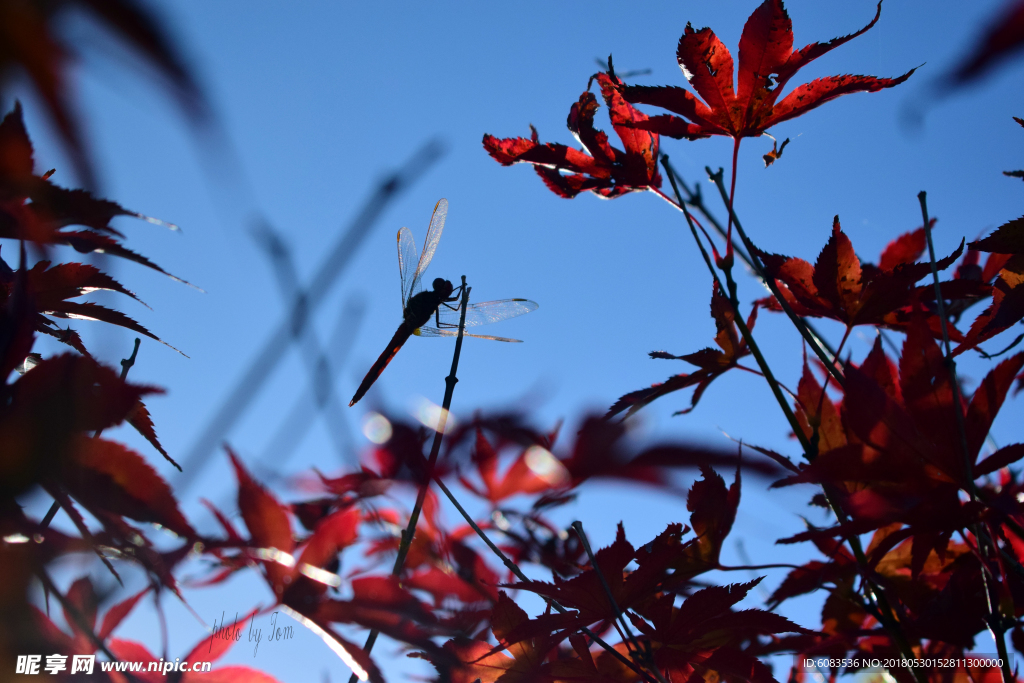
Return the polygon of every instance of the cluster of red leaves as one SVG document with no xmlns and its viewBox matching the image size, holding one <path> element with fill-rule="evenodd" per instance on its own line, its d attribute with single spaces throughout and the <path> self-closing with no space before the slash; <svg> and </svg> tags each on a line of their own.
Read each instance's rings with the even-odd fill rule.
<svg viewBox="0 0 1024 683">
<path fill-rule="evenodd" d="M 660 135 L 691 140 L 717 135 L 740 138 L 761 136 L 769 127 L 799 116 L 842 95 L 857 92 L 873 92 L 898 85 L 909 78 L 914 69 L 896 78 L 845 75 L 820 78 L 792 89 L 781 101 L 777 101 L 790 79 L 805 65 L 869 30 L 880 19 L 881 1 L 873 21 L 855 33 L 794 50 L 792 24 L 782 0 L 765 0 L 747 19 L 740 42 L 739 63 L 734 88 L 734 61 L 730 52 L 709 27 L 696 32 L 688 23 L 676 49 L 678 64 L 700 98 L 677 86 L 629 86 L 616 76 L 610 58 L 608 73 L 598 73 L 590 79 L 598 81 L 613 127 L 625 146 L 624 152 L 610 146 L 606 134 L 594 128 L 593 121 L 598 105 L 588 88 L 572 106 L 566 125 L 585 149 L 577 150 L 555 143 L 540 144 L 536 129 L 530 138 L 498 138 L 486 134 L 482 141 L 487 152 L 500 164 L 531 163 L 548 188 L 563 198 L 572 198 L 586 190 L 608 199 L 633 191 L 659 188 L 662 182 L 657 168 Z M 656 105 L 674 113 L 649 117 L 632 104 Z M 767 166 L 780 156 L 787 141 L 764 157 Z"/>
<path fill-rule="evenodd" d="M 605 198 L 613 198 L 631 192 L 660 187 L 661 179 L 658 169 L 659 135 L 640 129 L 648 117 L 624 100 L 620 92 L 623 84 L 612 72 L 593 75 L 586 90 L 572 106 L 567 121 L 567 126 L 584 149 L 578 150 L 556 143 L 540 144 L 537 131 L 531 127 L 531 138 L 497 138 L 486 134 L 483 139 L 484 148 L 495 160 L 506 166 L 518 163 L 530 163 L 549 189 L 562 197 L 571 198 L 586 190 Z M 594 80 L 598 81 L 603 98 L 611 114 L 613 127 L 624 145 L 624 152 L 609 144 L 607 134 L 594 128 L 594 117 L 599 107 L 596 98 L 589 90 Z"/>
<path fill-rule="evenodd" d="M 716 135 L 739 138 L 760 136 L 771 126 L 797 117 L 842 95 L 858 92 L 873 92 L 898 85 L 909 78 L 914 69 L 896 78 L 845 75 L 820 78 L 795 88 L 779 101 L 779 97 L 792 77 L 810 62 L 868 31 L 880 19 L 881 1 L 873 21 L 854 33 L 822 43 L 813 43 L 794 51 L 792 23 L 781 0 L 766 0 L 748 17 L 739 44 L 739 61 L 734 88 L 734 60 L 728 49 L 708 27 L 696 31 L 688 24 L 677 48 L 677 62 L 701 100 L 685 89 L 673 86 L 625 86 L 620 91 L 629 103 L 656 105 L 674 113 L 635 122 L 636 127 L 675 138 L 695 139 Z"/>
<path fill-rule="evenodd" d="M 5 580 L 3 599 L 5 615 L 26 627 L 18 635 L 0 637 L 0 649 L 6 658 L 13 643 L 22 643 L 16 654 L 38 651 L 40 641 L 69 654 L 93 653 L 141 596 L 136 596 L 112 609 L 98 632 L 95 628 L 97 598 L 88 580 L 77 581 L 61 600 L 74 633 L 67 637 L 48 620 L 33 613 L 26 599 L 30 579 L 39 579 L 48 592 L 54 590 L 46 572 L 47 563 L 67 553 L 94 552 L 119 581 L 113 561 L 126 561 L 141 567 L 155 584 L 179 593 L 173 569 L 190 553 L 198 534 L 182 514 L 170 488 L 144 456 L 121 443 L 99 436 L 103 431 L 128 422 L 161 454 L 173 464 L 157 437 L 154 424 L 142 398 L 162 390 L 130 382 L 89 355 L 76 331 L 57 328 L 54 318 L 96 319 L 156 338 L 122 313 L 93 303 L 70 301 L 94 290 L 110 290 L 136 298 L 129 290 L 94 266 L 77 263 L 29 262 L 27 244 L 44 253 L 53 245 L 69 245 L 82 252 L 102 251 L 162 270 L 120 244 L 122 234 L 109 225 L 114 216 L 139 216 L 80 190 L 64 189 L 35 174 L 32 148 L 17 105 L 0 123 L 0 237 L 19 241 L 17 270 L 0 259 L 0 454 L 0 564 Z M 25 516 L 15 497 L 35 489 L 47 492 L 68 517 L 79 534 L 76 538 L 47 527 L 50 520 L 38 521 Z M 44 358 L 32 352 L 37 333 L 51 335 L 79 351 Z M 170 550 L 146 532 L 154 524 L 184 541 Z"/>
</svg>

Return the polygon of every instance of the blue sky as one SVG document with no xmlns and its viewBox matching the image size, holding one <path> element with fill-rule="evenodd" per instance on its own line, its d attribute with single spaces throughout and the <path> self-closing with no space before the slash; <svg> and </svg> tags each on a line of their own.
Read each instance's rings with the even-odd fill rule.
<svg viewBox="0 0 1024 683">
<path fill-rule="evenodd" d="M 108 263 L 110 270 L 153 308 L 107 298 L 190 358 L 145 339 L 131 379 L 166 387 L 168 394 L 149 402 L 163 443 L 174 457 L 184 457 L 215 410 L 287 311 L 269 263 L 250 232 L 254 217 L 263 216 L 286 238 L 302 281 L 306 281 L 375 184 L 429 139 L 440 138 L 448 152 L 418 183 L 390 206 L 315 314 L 316 333 L 325 344 L 343 309 L 365 308 L 346 364 L 336 369 L 335 387 L 344 404 L 401 319 L 394 232 L 407 225 L 421 244 L 436 199 L 449 199 L 450 217 L 429 275 L 469 279 L 476 300 L 524 296 L 540 303 L 539 311 L 484 331 L 526 340 L 519 346 L 467 340 L 452 408 L 457 418 L 478 409 L 520 407 L 546 428 L 563 418 L 572 428 L 588 410 L 604 410 L 620 395 L 687 370 L 681 362 L 649 360 L 652 349 L 686 354 L 710 344 L 714 328 L 708 312 L 711 283 L 680 216 L 651 193 L 606 202 L 587 194 L 569 202 L 549 193 L 528 167 L 501 168 L 481 149 L 481 135 L 528 135 L 531 122 L 544 140 L 573 144 L 564 119 L 601 59 L 613 52 L 618 70 L 653 69 L 636 83 L 685 85 L 673 54 L 684 25 L 711 26 L 733 52 L 754 2 L 544 3 L 270 3 L 181 1 L 150 3 L 165 18 L 209 95 L 232 151 L 219 157 L 191 130 L 172 101 L 141 73 L 124 70 L 118 47 L 84 51 L 77 72 L 81 106 L 107 198 L 182 226 L 181 235 L 125 218 L 128 245 L 205 290 L 198 292 L 130 264 Z M 924 64 L 908 83 L 893 90 L 844 97 L 771 132 L 792 140 L 780 162 L 766 170 L 760 160 L 771 140 L 746 140 L 741 150 L 736 208 L 751 236 L 766 250 L 815 259 L 837 213 L 862 258 L 873 261 L 890 238 L 921 224 L 916 194 L 927 189 L 942 254 L 1020 214 L 1021 183 L 1000 173 L 1024 166 L 1024 133 L 1010 117 L 1024 114 L 1016 63 L 945 101 L 935 98 L 933 84 L 969 46 L 999 3 L 986 2 L 888 2 L 875 29 L 805 68 L 793 84 L 838 72 L 893 76 Z M 797 454 L 765 384 L 748 373 L 732 373 L 715 382 L 694 414 L 670 417 L 690 403 L 688 393 L 665 398 L 640 413 L 638 437 L 727 443 L 722 433 Z M 364 446 L 359 420 L 374 405 L 405 414 L 418 396 L 441 402 L 452 346 L 451 340 L 412 339 L 361 405 L 338 411 L 353 441 Z M 686 514 L 682 498 L 593 484 L 564 519 L 582 518 L 596 544 L 609 542 L 621 518 L 632 541 L 643 543 Z M 765 492 L 763 483 L 748 480 L 734 534 L 756 562 L 803 559 L 806 550 L 774 547 L 773 540 L 799 530 L 811 489 Z M 262 454 L 296 400 L 309 392 L 307 366 L 293 349 L 227 439 L 245 459 Z M 850 33 L 875 14 L 871 0 L 832 3 L 788 1 L 798 45 Z M 307 681 L 311 670 L 341 681 L 344 667 L 314 637 L 253 657 L 240 647 L 229 658 L 253 663 L 285 681 Z M 777 374 L 792 387 L 801 372 L 799 338 L 781 317 L 762 314 L 756 331 Z M 208 622 L 271 597 L 253 576 L 213 591 L 189 592 L 192 607 Z M 719 139 L 694 142 L 664 140 L 663 147 L 688 182 L 706 182 L 703 167 L 728 165 L 731 142 Z M 214 452 L 201 480 L 183 496 L 187 515 L 208 526 L 199 498 L 228 501 L 234 484 L 223 452 Z M 25 93 L 26 116 L 40 166 L 55 167 L 60 184 L 76 183 L 34 96 Z M 319 420 L 283 468 L 286 473 L 339 467 L 329 432 Z M 82 322 L 85 341 L 112 364 L 130 351 L 132 334 Z M 171 652 L 178 655 L 202 637 L 201 626 L 183 609 L 171 605 Z M 153 610 L 141 610 L 124 633 L 159 646 Z M 1000 444 L 1011 442 L 1020 403 L 1009 402 L 992 434 Z M 787 614 L 808 626 L 816 619 L 813 602 L 795 602 Z M 967 357 L 960 367 L 969 381 L 980 381 L 987 365 Z M 874 337 L 864 333 L 847 347 L 857 360 Z M 67 30 L 96 39 L 97 28 L 74 21 Z M 740 283 L 745 302 L 763 295 L 751 280 Z M 153 457 L 152 449 L 126 431 L 116 434 Z M 838 342 L 840 328 L 822 322 L 825 335 Z M 730 539 L 724 561 L 742 563 Z"/>
</svg>

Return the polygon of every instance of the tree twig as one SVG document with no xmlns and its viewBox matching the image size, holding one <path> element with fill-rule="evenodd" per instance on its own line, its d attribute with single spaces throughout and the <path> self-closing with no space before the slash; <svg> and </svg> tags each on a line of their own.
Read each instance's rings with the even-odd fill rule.
<svg viewBox="0 0 1024 683">
<path fill-rule="evenodd" d="M 466 285 L 466 277 L 462 275 L 461 282 L 462 294 L 460 320 L 450 373 L 445 379 L 446 387 L 437 429 L 435 433 L 422 484 L 420 488 L 406 527 L 402 532 L 397 555 L 392 571 L 393 576 L 400 578 L 413 538 L 418 521 L 429 487 L 445 430 L 455 385 L 459 381 L 456 375 L 460 357 L 470 292 L 471 288 Z M 364 648 L 365 654 L 370 655 L 380 631 L 374 629 L 369 632 Z M 348 683 L 356 683 L 357 678 L 354 672 Z"/>
</svg>

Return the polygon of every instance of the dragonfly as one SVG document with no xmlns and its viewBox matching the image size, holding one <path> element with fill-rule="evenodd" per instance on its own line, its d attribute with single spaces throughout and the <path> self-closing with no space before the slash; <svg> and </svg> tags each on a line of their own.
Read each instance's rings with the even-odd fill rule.
<svg viewBox="0 0 1024 683">
<path fill-rule="evenodd" d="M 412 232 L 405 226 L 398 231 L 397 238 L 403 320 L 389 343 L 365 376 L 350 402 L 350 408 L 362 398 L 409 338 L 414 335 L 424 337 L 457 337 L 460 322 L 462 286 L 455 288 L 449 280 L 434 278 L 430 289 L 421 289 L 424 275 L 438 246 L 448 212 L 448 201 L 442 198 L 435 206 L 425 240 L 422 253 L 418 251 Z M 526 314 L 537 309 L 539 305 L 527 299 L 515 298 L 467 304 L 465 315 L 465 327 L 472 327 L 492 323 Z M 504 342 L 521 342 L 517 339 L 464 333 L 465 336 Z M 436 327 L 426 325 L 433 319 Z"/>
</svg>

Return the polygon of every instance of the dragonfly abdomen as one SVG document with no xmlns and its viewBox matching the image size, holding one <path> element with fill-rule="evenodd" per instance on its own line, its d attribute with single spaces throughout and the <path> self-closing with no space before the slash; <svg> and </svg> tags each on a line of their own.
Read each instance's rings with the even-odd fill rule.
<svg viewBox="0 0 1024 683">
<path fill-rule="evenodd" d="M 399 327 L 387 346 L 367 373 L 350 402 L 350 408 L 362 398 L 412 334 L 414 329 L 408 322 L 403 322 Z"/>
</svg>

